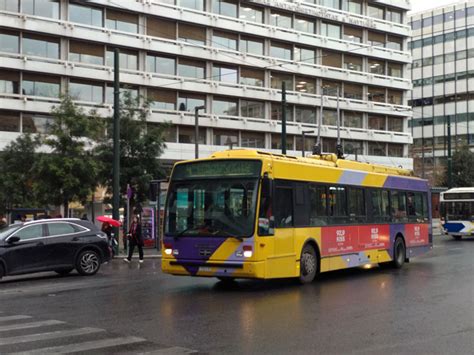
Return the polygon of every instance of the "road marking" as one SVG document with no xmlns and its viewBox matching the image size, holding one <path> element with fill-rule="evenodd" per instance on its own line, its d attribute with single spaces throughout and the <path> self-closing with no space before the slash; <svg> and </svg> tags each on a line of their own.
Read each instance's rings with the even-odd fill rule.
<svg viewBox="0 0 474 355">
<path fill-rule="evenodd" d="M 199 351 L 181 347 L 169 347 L 171 348 L 166 348 L 148 352 L 140 354 L 143 355 L 176 355 L 191 354 L 196 353 Z"/>
<path fill-rule="evenodd" d="M 94 328 L 89 328 L 81 328 L 69 330 L 65 330 L 43 333 L 34 334 L 12 337 L 4 338 L 0 338 L 0 345 L 6 345 L 31 342 L 43 340 L 48 340 L 81 335 L 96 333 L 105 331 L 104 329 Z"/>
<path fill-rule="evenodd" d="M 86 351 L 106 348 L 115 346 L 132 344 L 146 341 L 145 339 L 131 336 L 132 337 L 127 337 L 115 338 L 100 340 L 84 342 L 44 348 L 31 350 L 23 352 L 12 353 L 18 355 L 23 354 L 27 355 L 34 354 L 60 354 Z"/>
<path fill-rule="evenodd" d="M 35 328 L 43 326 L 47 326 L 54 325 L 62 324 L 66 323 L 61 321 L 55 320 L 45 320 L 47 321 L 42 321 L 27 323 L 8 325 L 0 326 L 0 332 L 15 330 L 24 329 Z"/>
<path fill-rule="evenodd" d="M 23 315 L 17 315 L 13 316 L 8 316 L 0 317 L 0 322 L 4 322 L 16 320 L 30 319 L 32 318 L 31 316 Z"/>
</svg>

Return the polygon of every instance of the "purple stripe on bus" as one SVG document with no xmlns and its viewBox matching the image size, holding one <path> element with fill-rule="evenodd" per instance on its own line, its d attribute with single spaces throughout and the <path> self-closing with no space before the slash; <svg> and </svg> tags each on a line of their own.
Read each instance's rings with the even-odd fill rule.
<svg viewBox="0 0 474 355">
<path fill-rule="evenodd" d="M 384 184 L 384 188 L 402 189 L 418 191 L 428 191 L 428 186 L 427 181 L 409 178 L 398 177 L 394 176 L 388 176 Z"/>
<path fill-rule="evenodd" d="M 403 224 L 391 224 L 390 227 L 390 245 L 388 251 L 389 255 L 393 260 L 393 247 L 397 234 L 401 234 L 402 235 L 406 238 L 405 231 L 405 225 Z"/>
<path fill-rule="evenodd" d="M 363 180 L 364 180 L 368 173 L 349 170 L 345 170 L 341 176 L 338 181 L 339 184 L 360 185 L 362 185 Z"/>
</svg>

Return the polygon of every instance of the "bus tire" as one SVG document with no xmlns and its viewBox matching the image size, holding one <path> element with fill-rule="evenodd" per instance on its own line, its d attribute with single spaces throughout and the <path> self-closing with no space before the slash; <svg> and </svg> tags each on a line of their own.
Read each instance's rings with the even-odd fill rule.
<svg viewBox="0 0 474 355">
<path fill-rule="evenodd" d="M 460 235 L 452 235 L 452 238 L 456 240 L 461 240 L 462 238 L 462 236 Z"/>
<path fill-rule="evenodd" d="M 0 262 L 0 279 L 5 276 L 5 270 L 2 264 Z"/>
<path fill-rule="evenodd" d="M 300 259 L 300 270 L 299 283 L 304 284 L 311 283 L 315 278 L 317 274 L 318 270 L 318 258 L 315 250 L 313 246 L 307 243 L 303 248 Z"/>
<path fill-rule="evenodd" d="M 406 258 L 406 247 L 404 241 L 402 237 L 397 237 L 394 244 L 393 255 L 393 260 L 390 265 L 394 268 L 398 269 L 402 268 L 405 262 Z"/>
</svg>

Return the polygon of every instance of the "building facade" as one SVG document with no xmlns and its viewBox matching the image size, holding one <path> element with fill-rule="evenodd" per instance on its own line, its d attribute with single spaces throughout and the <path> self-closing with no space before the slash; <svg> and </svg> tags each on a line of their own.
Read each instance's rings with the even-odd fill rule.
<svg viewBox="0 0 474 355">
<path fill-rule="evenodd" d="M 428 178 L 435 187 L 442 184 L 447 161 L 448 150 L 447 123 L 451 121 L 451 133 L 452 153 L 462 145 L 474 143 L 474 113 L 469 112 L 473 107 L 471 92 L 474 88 L 474 71 L 470 69 L 474 64 L 474 27 L 474 1 L 459 1 L 454 4 L 410 15 L 410 24 L 413 30 L 410 46 L 413 58 L 412 70 L 413 88 L 410 103 L 413 107 L 413 119 L 408 122 L 414 139 L 413 149 L 414 165 L 416 174 Z"/>
<path fill-rule="evenodd" d="M 412 60 L 408 45 L 410 32 L 407 15 L 409 0 L 312 0 L 278 1 L 264 0 L 244 1 L 222 0 L 93 0 L 87 1 L 59 0 L 0 0 L 0 149 L 23 132 L 47 132 L 50 111 L 61 93 L 69 93 L 85 108 L 95 108 L 102 116 L 111 116 L 113 108 L 113 50 L 120 48 L 121 81 L 123 89 L 152 100 L 149 123 L 172 122 L 166 136 L 167 148 L 162 159 L 172 161 L 194 158 L 194 108 L 201 105 L 199 139 L 201 156 L 230 147 L 249 147 L 281 152 L 281 85 L 285 81 L 287 90 L 288 154 L 302 154 L 302 131 L 315 131 L 306 135 L 305 148 L 309 153 L 314 144 L 318 122 L 322 119 L 322 146 L 324 152 L 335 152 L 337 105 L 341 113 L 341 136 L 345 153 L 360 160 L 412 168 L 408 147 L 413 141 L 407 125 L 411 112 L 408 103 L 411 81 L 408 65 Z"/>
</svg>

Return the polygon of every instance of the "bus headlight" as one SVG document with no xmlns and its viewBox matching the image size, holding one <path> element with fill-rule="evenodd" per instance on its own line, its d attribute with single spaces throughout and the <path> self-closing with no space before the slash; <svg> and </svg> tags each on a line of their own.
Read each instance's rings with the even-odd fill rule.
<svg viewBox="0 0 474 355">
<path fill-rule="evenodd" d="M 168 244 L 164 244 L 164 253 L 167 255 L 172 255 L 172 245 Z"/>
</svg>

